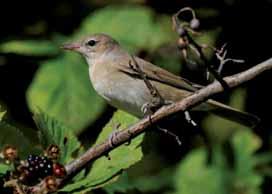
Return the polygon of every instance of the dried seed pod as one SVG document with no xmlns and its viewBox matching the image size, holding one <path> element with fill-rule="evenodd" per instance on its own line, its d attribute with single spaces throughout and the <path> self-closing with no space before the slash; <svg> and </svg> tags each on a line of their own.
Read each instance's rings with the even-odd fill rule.
<svg viewBox="0 0 272 194">
<path fill-rule="evenodd" d="M 2 152 L 2 154 L 5 160 L 12 162 L 13 161 L 17 159 L 18 159 L 18 152 L 17 148 L 13 147 L 15 146 L 8 145 L 6 146 L 5 146 Z"/>
<path fill-rule="evenodd" d="M 187 48 L 188 44 L 188 43 L 184 38 L 180 38 L 179 37 L 178 42 L 177 44 L 179 49 L 182 50 Z"/>
<path fill-rule="evenodd" d="M 30 173 L 28 169 L 26 168 L 28 167 L 21 167 L 19 172 L 20 172 L 18 179 L 20 181 L 23 183 L 27 183 L 30 176 Z"/>
<path fill-rule="evenodd" d="M 59 158 L 60 154 L 60 149 L 58 145 L 53 144 L 49 146 L 46 151 L 45 155 L 49 158 L 53 160 L 57 160 Z"/>
<path fill-rule="evenodd" d="M 44 179 L 44 180 L 46 188 L 49 192 L 54 192 L 56 191 L 58 187 L 56 179 L 57 178 L 53 176 L 49 176 Z"/>
</svg>

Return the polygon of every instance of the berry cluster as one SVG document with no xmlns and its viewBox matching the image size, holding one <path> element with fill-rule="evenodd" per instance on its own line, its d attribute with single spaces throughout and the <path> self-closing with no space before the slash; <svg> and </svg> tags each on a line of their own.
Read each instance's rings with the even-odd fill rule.
<svg viewBox="0 0 272 194">
<path fill-rule="evenodd" d="M 53 162 L 46 157 L 42 156 L 33 155 L 29 155 L 27 159 L 27 168 L 31 175 L 34 179 L 42 179 L 47 176 L 51 174 L 52 174 L 53 164 Z"/>
<path fill-rule="evenodd" d="M 5 182 L 16 180 L 16 184 L 19 184 L 22 189 L 28 193 L 28 189 L 31 189 L 31 187 L 39 183 L 45 184 L 45 188 L 49 191 L 52 192 L 56 191 L 58 186 L 56 182 L 57 178 L 62 178 L 66 176 L 66 170 L 64 166 L 58 162 L 61 152 L 60 148 L 56 145 L 50 145 L 44 152 L 44 153 L 40 155 L 36 155 L 32 154 L 28 155 L 26 159 L 21 160 L 18 155 L 18 151 L 15 147 L 11 146 L 5 146 L 3 150 L 0 153 L 0 159 L 2 158 L 6 162 L 13 164 L 15 170 L 11 172 L 6 174 L 6 178 L 2 180 Z M 14 193 L 20 193 L 16 185 L 14 185 L 13 188 Z M 4 183 L 0 183 L 0 190 Z M 15 184 L 15 182 L 10 183 Z"/>
<path fill-rule="evenodd" d="M 19 166 L 18 170 L 19 174 L 19 180 L 25 184 L 31 185 L 34 184 L 48 176 L 63 177 L 66 175 L 66 171 L 63 165 L 59 163 L 55 162 L 52 161 L 52 160 L 45 156 L 29 155 L 27 159 L 23 163 L 23 164 Z"/>
<path fill-rule="evenodd" d="M 35 184 L 40 180 L 52 174 L 53 174 L 53 162 L 49 159 L 47 157 L 35 155 L 29 155 L 27 159 L 18 167 L 19 176 L 19 180 L 26 184 Z"/>
</svg>

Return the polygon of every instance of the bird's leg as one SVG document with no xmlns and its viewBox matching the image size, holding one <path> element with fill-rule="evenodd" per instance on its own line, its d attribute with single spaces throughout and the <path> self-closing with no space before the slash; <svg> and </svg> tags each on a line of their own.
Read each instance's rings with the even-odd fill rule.
<svg viewBox="0 0 272 194">
<path fill-rule="evenodd" d="M 152 109 L 152 105 L 149 103 L 145 103 L 141 108 L 142 114 L 143 112 L 144 117 L 150 116 L 153 112 Z"/>
<path fill-rule="evenodd" d="M 168 104 L 169 104 L 160 94 L 156 87 L 152 85 L 152 83 L 148 80 L 147 76 L 143 70 L 142 72 L 142 70 L 137 62 L 134 57 L 135 56 L 131 56 L 132 61 L 129 61 L 129 65 L 132 70 L 134 71 L 141 77 L 149 91 L 152 97 L 153 97 L 152 102 L 144 104 L 142 108 L 144 115 L 151 114 L 156 110 L 162 106 Z"/>
<path fill-rule="evenodd" d="M 160 94 L 156 87 L 152 85 L 152 84 L 148 79 L 146 75 L 141 69 L 137 62 L 133 56 L 131 56 L 133 64 L 129 60 L 129 65 L 132 70 L 133 70 L 141 77 L 149 91 L 152 97 L 153 97 L 151 102 L 148 102 L 144 104 L 141 108 L 142 113 L 143 111 L 144 117 L 148 117 L 151 124 L 152 124 L 152 122 L 151 115 L 158 109 L 162 106 L 171 104 L 174 102 L 166 100 L 160 95 Z M 166 134 L 171 136 L 174 137 L 179 146 L 180 144 L 181 146 L 181 141 L 177 135 L 167 129 L 157 126 L 157 130 L 158 129 Z"/>
</svg>

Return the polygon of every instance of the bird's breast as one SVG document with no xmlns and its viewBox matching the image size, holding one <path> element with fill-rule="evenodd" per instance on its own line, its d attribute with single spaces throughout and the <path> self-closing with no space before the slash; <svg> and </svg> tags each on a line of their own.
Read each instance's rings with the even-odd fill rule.
<svg viewBox="0 0 272 194">
<path fill-rule="evenodd" d="M 146 103 L 151 100 L 150 94 L 143 81 L 139 79 L 134 78 L 122 72 L 118 71 L 110 71 L 110 68 L 102 72 L 98 72 L 91 70 L 90 76 L 93 86 L 97 93 L 103 97 L 108 103 L 117 108 L 128 112 L 136 116 L 140 117 L 143 115 L 141 111 L 142 106 Z"/>
</svg>

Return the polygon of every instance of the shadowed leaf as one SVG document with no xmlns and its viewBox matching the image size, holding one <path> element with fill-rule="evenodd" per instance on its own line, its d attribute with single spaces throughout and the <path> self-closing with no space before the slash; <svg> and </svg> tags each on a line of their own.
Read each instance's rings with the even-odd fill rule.
<svg viewBox="0 0 272 194">
<path fill-rule="evenodd" d="M 34 119 L 36 123 L 36 124 L 40 130 L 39 133 L 40 140 L 44 148 L 47 148 L 49 145 L 54 144 L 58 145 L 61 151 L 61 155 L 60 162 L 64 164 L 72 159 L 72 154 L 80 148 L 80 144 L 79 142 L 73 133 L 65 126 L 60 122 L 42 112 L 38 112 L 34 114 Z"/>
</svg>

